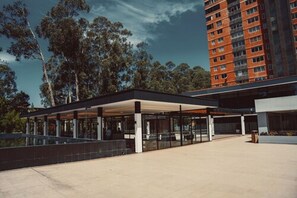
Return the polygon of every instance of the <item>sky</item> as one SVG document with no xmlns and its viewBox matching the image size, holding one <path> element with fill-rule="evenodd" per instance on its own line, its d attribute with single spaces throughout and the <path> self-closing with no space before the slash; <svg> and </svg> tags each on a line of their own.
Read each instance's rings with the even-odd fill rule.
<svg viewBox="0 0 297 198">
<path fill-rule="evenodd" d="M 149 45 L 149 52 L 153 55 L 154 59 L 159 61 L 164 64 L 170 60 L 177 64 L 183 63 L 187 63 L 191 66 L 201 66 L 209 71 L 209 62 L 203 0 L 86 0 L 91 8 L 90 13 L 83 15 L 90 21 L 98 16 L 105 16 L 114 22 L 119 21 L 134 34 L 130 39 L 131 43 L 136 44 L 142 41 L 146 41 Z M 40 62 L 35 60 L 22 60 L 18 63 L 14 57 L 6 53 L 5 50 L 12 40 L 0 37 L 0 47 L 4 48 L 0 55 L 0 59 L 5 60 L 16 74 L 16 81 L 18 90 L 26 92 L 30 97 L 30 103 L 33 103 L 35 107 L 41 107 L 40 91 L 39 87 L 42 83 L 42 68 Z M 23 0 L 27 5 L 30 12 L 29 21 L 34 28 L 50 9 L 53 6 L 57 3 L 57 0 Z M 0 0 L 0 8 L 6 4 L 15 2 L 11 0 Z M 47 51 L 47 41 L 40 40 L 43 51 Z M 46 58 L 51 55 L 49 53 L 45 53 Z"/>
</svg>

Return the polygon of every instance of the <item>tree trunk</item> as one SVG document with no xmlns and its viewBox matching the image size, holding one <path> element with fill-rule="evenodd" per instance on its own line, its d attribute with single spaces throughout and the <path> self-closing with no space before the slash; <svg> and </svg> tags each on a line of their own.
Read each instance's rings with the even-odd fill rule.
<svg viewBox="0 0 297 198">
<path fill-rule="evenodd" d="M 76 101 L 77 101 L 81 100 L 79 98 L 79 84 L 78 75 L 76 71 L 75 72 L 75 82 L 76 96 Z"/>
<path fill-rule="evenodd" d="M 48 85 L 48 86 L 50 97 L 51 106 L 55 106 L 55 102 L 53 94 L 52 86 L 49 80 L 46 68 L 46 64 L 45 64 L 44 60 L 42 60 L 43 70 L 44 75 L 46 80 L 46 82 Z"/>
<path fill-rule="evenodd" d="M 50 97 L 51 106 L 55 106 L 55 102 L 53 93 L 52 86 L 49 80 L 47 72 L 45 60 L 39 44 L 34 32 L 33 31 L 29 22 L 28 20 L 27 24 L 30 31 L 33 37 L 36 42 L 37 47 L 39 52 L 41 62 L 42 62 L 43 69 L 43 73 L 45 77 L 46 82 L 48 85 L 48 86 Z"/>
</svg>

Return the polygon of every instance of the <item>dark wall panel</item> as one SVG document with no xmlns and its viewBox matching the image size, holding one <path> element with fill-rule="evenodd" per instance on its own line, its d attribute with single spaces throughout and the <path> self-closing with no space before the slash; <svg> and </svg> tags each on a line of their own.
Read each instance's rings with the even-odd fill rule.
<svg viewBox="0 0 297 198">
<path fill-rule="evenodd" d="M 45 165 L 50 164 L 70 162 L 93 159 L 97 158 L 114 156 L 127 154 L 132 153 L 131 149 L 127 149 L 125 140 L 114 140 L 110 141 L 105 141 L 85 143 L 80 143 L 60 145 L 52 145 L 28 147 L 8 148 L 0 148 L 0 170 L 6 170 L 25 167 Z"/>
</svg>

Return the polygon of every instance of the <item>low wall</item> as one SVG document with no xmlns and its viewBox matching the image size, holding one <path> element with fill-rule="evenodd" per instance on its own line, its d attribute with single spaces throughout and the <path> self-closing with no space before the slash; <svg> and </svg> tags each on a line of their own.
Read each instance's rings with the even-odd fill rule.
<svg viewBox="0 0 297 198">
<path fill-rule="evenodd" d="M 93 159 L 98 158 L 114 156 L 128 154 L 132 152 L 131 149 L 126 149 L 126 140 L 112 140 L 108 141 L 102 141 L 82 143 L 78 143 L 55 145 L 33 146 L 27 147 L 5 148 L 0 148 L 0 170 L 7 170 L 11 169 L 27 167 L 44 165 L 60 163 L 70 162 Z"/>
<path fill-rule="evenodd" d="M 297 144 L 297 136 L 259 136 L 259 143 L 267 143 L 284 144 Z"/>
</svg>

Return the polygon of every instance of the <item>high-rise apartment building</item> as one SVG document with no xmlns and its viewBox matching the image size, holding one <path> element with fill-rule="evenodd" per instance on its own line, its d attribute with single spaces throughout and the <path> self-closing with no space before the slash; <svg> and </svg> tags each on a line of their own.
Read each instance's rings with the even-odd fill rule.
<svg viewBox="0 0 297 198">
<path fill-rule="evenodd" d="M 210 61 L 211 81 L 212 87 L 231 85 L 262 80 L 277 77 L 297 74 L 296 50 L 297 44 L 297 0 L 264 0 L 205 0 L 205 10 Z M 294 38 L 296 42 L 294 46 Z"/>
</svg>

